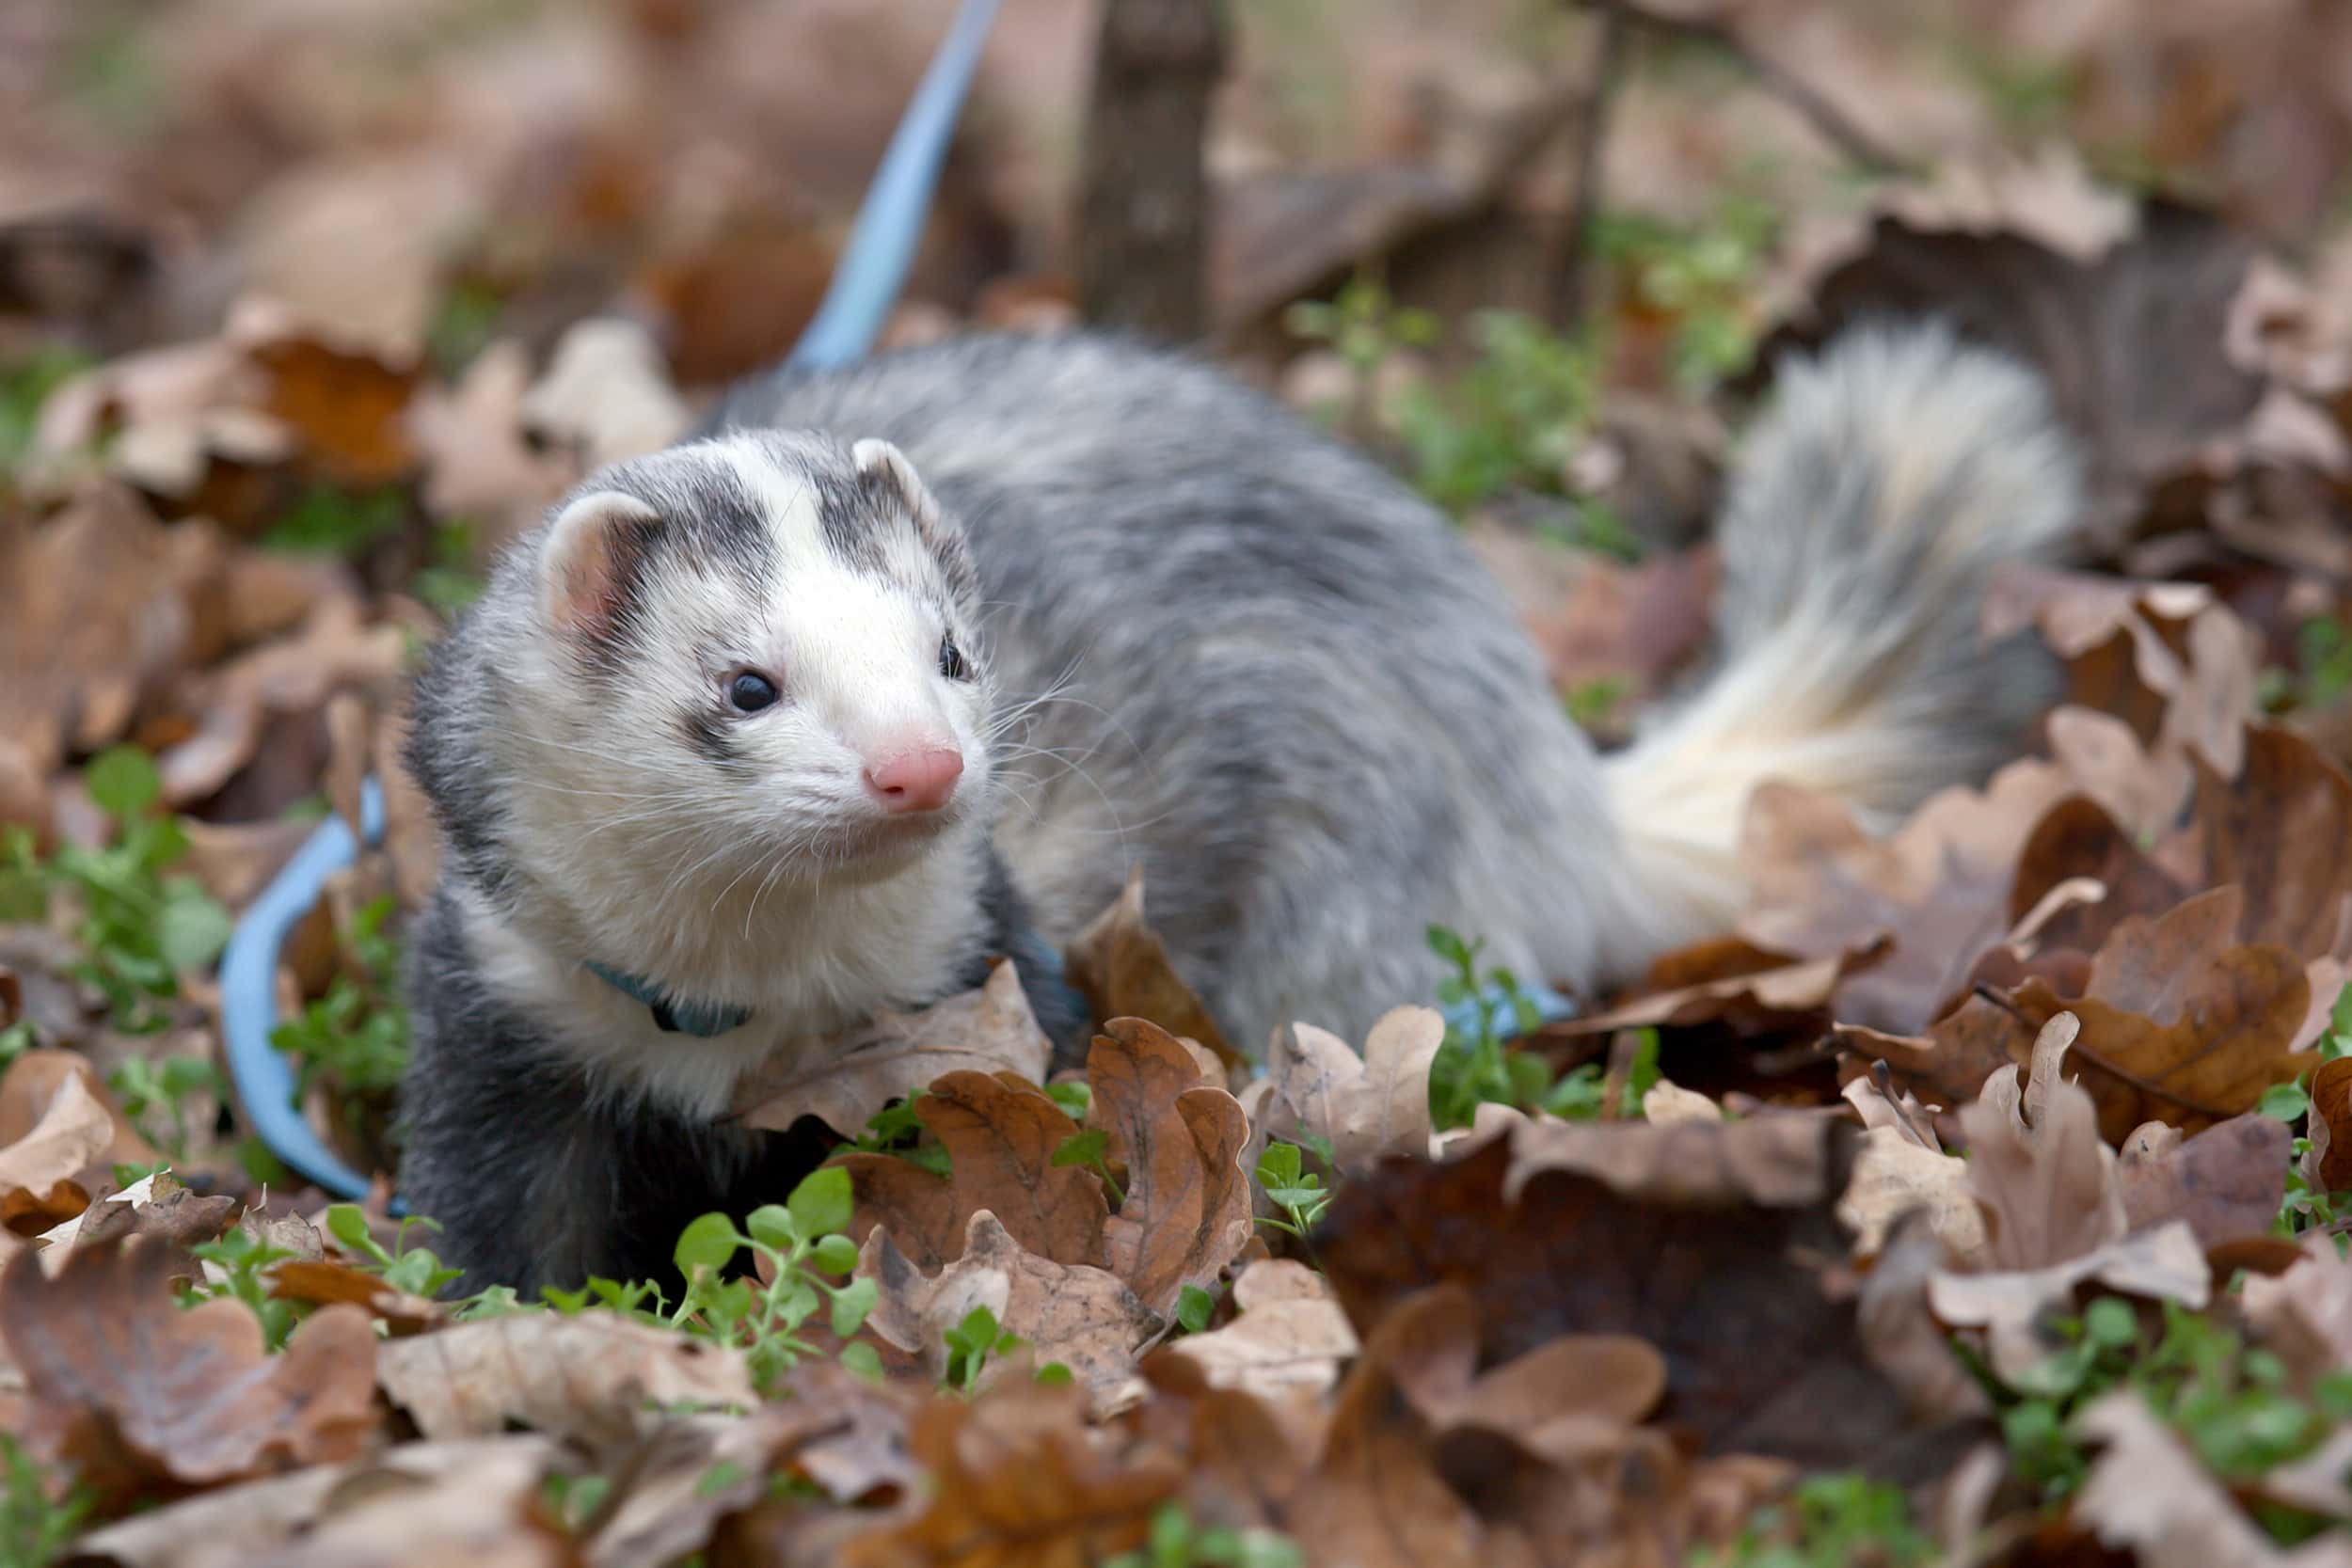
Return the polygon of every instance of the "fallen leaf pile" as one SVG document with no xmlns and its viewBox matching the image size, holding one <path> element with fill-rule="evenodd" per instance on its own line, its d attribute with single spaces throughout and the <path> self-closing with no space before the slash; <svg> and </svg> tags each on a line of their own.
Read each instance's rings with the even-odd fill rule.
<svg viewBox="0 0 2352 1568">
<path fill-rule="evenodd" d="M 739 1278 L 700 1274 L 685 1305 L 612 1284 L 545 1303 L 444 1295 L 430 1230 L 391 1219 L 403 922 L 433 888 L 440 848 L 399 757 L 407 676 L 501 546 L 592 466 L 674 440 L 724 386 L 794 342 L 825 290 L 856 201 L 951 8 L 770 1 L 222 7 L 27 6 L 0 22 L 0 1553 L 8 1564 L 971 1568 L 1542 1568 L 1963 1563 L 2041 1568 L 2352 1568 L 2352 111 L 2344 17 L 2319 0 L 1884 8 L 1853 0 L 1625 0 L 1530 19 L 1508 3 L 1237 7 L 1207 149 L 1209 348 L 1457 511 L 1574 716 L 1606 747 L 1707 664 L 1718 473 L 1778 354 L 1886 312 L 1931 312 L 2034 363 L 2088 460 L 2079 560 L 2002 580 L 1985 631 L 2044 646 L 2056 700 L 2004 768 L 1886 823 L 1779 783 L 1748 802 L 1741 921 L 1515 1046 L 1532 1091 L 1439 1127 L 1429 1090 L 1478 1049 L 1419 996 L 1395 996 L 1361 1040 L 1297 1018 L 1269 1041 L 1227 1039 L 1156 934 L 1139 873 L 1063 955 L 1103 1028 L 1058 1058 L 1009 963 L 966 995 L 879 1019 L 739 1085 L 730 1122 L 834 1133 L 823 1204 L 777 1192 Z M 1093 33 L 1059 0 L 1006 0 L 887 343 L 1074 321 L 1077 191 Z M 292 930 L 276 982 L 302 1114 L 378 1191 L 334 1211 L 259 1146 L 221 1069 L 217 956 L 230 926 L 330 813 L 356 826 L 373 778 L 387 829 Z"/>
</svg>

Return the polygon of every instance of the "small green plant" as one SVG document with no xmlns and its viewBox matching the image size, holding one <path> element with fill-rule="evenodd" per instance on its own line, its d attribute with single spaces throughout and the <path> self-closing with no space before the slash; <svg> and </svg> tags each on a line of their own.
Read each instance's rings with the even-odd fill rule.
<svg viewBox="0 0 2352 1568">
<path fill-rule="evenodd" d="M 2309 1231 L 2328 1229 L 2352 1211 L 2352 1193 L 2325 1191 L 2313 1186 L 2304 1172 L 2304 1162 L 2313 1144 L 2306 1131 L 2298 1131 L 2291 1143 L 2284 1192 L 2274 1227 L 2276 1234 L 2292 1238 Z M 2352 1053 L 2352 987 L 2345 987 L 2332 1006 L 2330 1026 L 2320 1041 L 2319 1055 L 2326 1062 Z M 2265 1093 L 2259 1108 L 2291 1124 L 2309 1116 L 2309 1094 L 2303 1078 L 2292 1085 L 2276 1086 Z M 2340 1254 L 2352 1247 L 2352 1238 L 2336 1231 L 2333 1241 Z"/>
<path fill-rule="evenodd" d="M 1604 1109 L 1604 1077 L 1599 1066 L 1588 1063 L 1555 1077 L 1553 1067 L 1540 1055 L 1510 1050 L 1493 1018 L 1498 1003 L 1509 1009 L 1520 1032 L 1533 1031 L 1542 1019 L 1510 970 L 1498 966 L 1480 969 L 1483 942 L 1469 942 L 1446 927 L 1432 925 L 1425 935 L 1431 949 L 1454 971 L 1437 984 L 1438 999 L 1451 1008 L 1469 1006 L 1476 1024 L 1467 1032 L 1450 1022 L 1430 1077 L 1430 1103 L 1433 1121 L 1439 1128 L 1469 1126 L 1480 1103 L 1496 1102 L 1575 1119 L 1597 1117 Z M 1650 1083 L 1655 1083 L 1655 1035 L 1648 1040 Z"/>
<path fill-rule="evenodd" d="M 566 1532 L 576 1536 L 583 1533 L 599 1512 L 610 1494 L 611 1481 L 609 1477 L 593 1473 L 573 1474 L 558 1470 L 548 1473 L 541 1484 L 541 1494 L 548 1514 Z"/>
<path fill-rule="evenodd" d="M 262 540 L 268 547 L 292 552 L 357 556 L 399 531 L 408 516 L 408 500 L 396 486 L 359 492 L 318 485 L 301 495 Z"/>
<path fill-rule="evenodd" d="M 1093 1170 L 1102 1180 L 1113 1210 L 1124 1205 L 1123 1194 L 1107 1162 L 1107 1132 L 1100 1128 L 1079 1132 L 1064 1140 L 1051 1154 L 1050 1163 L 1056 1168 L 1083 1166 Z"/>
<path fill-rule="evenodd" d="M 948 1388 L 967 1393 L 973 1391 L 990 1358 L 1009 1356 L 1023 1347 L 1023 1339 L 1001 1327 L 992 1310 L 982 1306 L 974 1307 L 956 1326 L 947 1330 L 943 1337 L 948 1358 L 943 1383 Z"/>
<path fill-rule="evenodd" d="M 43 1568 L 61 1558 L 80 1530 L 94 1500 L 83 1487 L 59 1488 L 46 1466 L 21 1447 L 13 1434 L 0 1432 L 0 1568 Z"/>
<path fill-rule="evenodd" d="M 2073 1495 L 2089 1473 L 2090 1458 L 2073 1433 L 2074 1416 L 2095 1399 L 2120 1386 L 2134 1389 L 2225 1481 L 2248 1482 L 2311 1451 L 2352 1407 L 2352 1376 L 2328 1380 L 2308 1402 L 2290 1392 L 2286 1369 L 2273 1354 L 2248 1347 L 2238 1335 L 2209 1317 L 2170 1302 L 2162 1304 L 2161 1331 L 2151 1337 L 2135 1307 L 2119 1297 L 2093 1300 L 2080 1318 L 2060 1320 L 2050 1325 L 2065 1344 L 2024 1377 L 2006 1384 L 1979 1365 L 1976 1371 L 1995 1398 L 2004 1440 L 2016 1474 L 2054 1501 Z M 2271 1511 L 2262 1520 L 2282 1542 L 2301 1539 L 2314 1522 L 2291 1511 Z"/>
<path fill-rule="evenodd" d="M 1144 1546 L 1105 1559 L 1103 1568 L 1302 1568 L 1306 1560 L 1299 1546 L 1286 1535 L 1260 1528 L 1236 1528 L 1199 1525 L 1183 1504 L 1172 1501 L 1162 1506 L 1152 1516 Z"/>
<path fill-rule="evenodd" d="M 1854 1474 L 1827 1474 L 1806 1478 L 1784 1500 L 1760 1508 L 1728 1551 L 1698 1553 L 1692 1559 L 1693 1568 L 1915 1568 L 1936 1559 L 1934 1543 L 1913 1523 L 1908 1498 L 1899 1486 Z"/>
<path fill-rule="evenodd" d="M 2264 670 L 2257 688 L 2262 706 L 2272 712 L 2328 707 L 2352 692 L 2352 626 L 2339 616 L 2308 619 L 2297 628 L 2295 668 L 2273 667 Z"/>
<path fill-rule="evenodd" d="M 262 1323 L 266 1348 L 273 1353 L 283 1348 L 299 1316 L 294 1303 L 272 1297 L 264 1273 L 271 1265 L 295 1256 L 291 1251 L 270 1244 L 240 1226 L 190 1249 L 198 1259 L 218 1266 L 227 1276 L 219 1281 L 202 1281 L 185 1288 L 181 1298 L 183 1307 L 224 1296 L 244 1303 Z"/>
<path fill-rule="evenodd" d="M 756 1383 L 764 1388 L 817 1347 L 797 1335 L 802 1325 L 830 1301 L 829 1325 L 835 1338 L 847 1340 L 862 1327 L 879 1294 L 870 1276 L 836 1284 L 822 1276 L 847 1275 L 855 1267 L 859 1250 L 845 1233 L 854 1208 L 850 1177 L 842 1166 L 824 1166 L 801 1180 L 783 1205 L 765 1205 L 750 1212 L 740 1229 L 725 1213 L 706 1214 L 688 1225 L 674 1255 L 688 1286 L 669 1321 L 743 1346 Z M 726 1275 L 725 1271 L 744 1247 L 767 1264 L 771 1283 Z M 843 1362 L 855 1370 L 879 1370 L 879 1357 L 870 1344 L 852 1344 L 842 1352 Z"/>
<path fill-rule="evenodd" d="M 914 1088 L 899 1101 L 886 1106 L 867 1119 L 866 1132 L 848 1146 L 852 1151 L 886 1154 L 902 1159 L 942 1178 L 951 1173 L 951 1158 L 944 1146 L 924 1139 L 925 1130 L 915 1111 L 915 1102 L 930 1092 L 927 1088 Z M 1083 1115 L 1083 1105 L 1072 1115 Z"/>
<path fill-rule="evenodd" d="M 358 974 L 339 974 L 323 995 L 271 1031 L 271 1045 L 294 1059 L 297 1099 L 326 1082 L 352 1101 L 387 1101 L 396 1089 L 408 1060 L 409 1023 L 399 995 L 400 943 L 384 929 L 397 904 L 389 893 L 359 910 L 353 915 L 350 944 Z"/>
<path fill-rule="evenodd" d="M 375 1239 L 365 1212 L 354 1203 L 329 1205 L 325 1216 L 327 1230 L 341 1247 L 355 1257 L 357 1268 L 378 1275 L 390 1288 L 416 1296 L 434 1297 L 462 1272 L 443 1265 L 436 1254 L 423 1246 L 409 1246 L 407 1239 L 412 1227 L 437 1232 L 438 1223 L 420 1215 L 402 1218 L 389 1249 Z"/>
<path fill-rule="evenodd" d="M 1396 307 L 1379 276 L 1367 271 L 1353 277 L 1330 302 L 1302 301 L 1293 304 L 1284 314 L 1284 325 L 1298 339 L 1325 343 L 1340 356 L 1351 372 L 1351 393 L 1345 404 L 1314 411 L 1332 423 L 1353 425 L 1364 419 L 1366 398 L 1383 363 L 1401 349 L 1425 346 L 1436 341 L 1440 332 L 1437 319 L 1422 309 Z"/>
<path fill-rule="evenodd" d="M 1566 692 L 1563 703 L 1570 720 L 1587 731 L 1604 729 L 1614 721 L 1622 705 L 1630 693 L 1627 680 L 1616 676 L 1597 676 L 1581 683 Z"/>
<path fill-rule="evenodd" d="M 426 331 L 427 351 L 438 373 L 446 379 L 454 379 L 493 339 L 506 301 L 499 288 L 478 277 L 454 280 L 443 293 L 439 306 Z"/>
<path fill-rule="evenodd" d="M 0 372 L 0 477 L 14 471 L 30 449 L 42 405 L 58 386 L 96 363 L 88 355 L 55 346 L 37 350 Z"/>
<path fill-rule="evenodd" d="M 1255 1175 L 1269 1198 L 1288 1218 L 1262 1216 L 1258 1221 L 1307 1242 L 1311 1230 L 1328 1208 L 1335 1195 L 1326 1187 L 1320 1175 L 1306 1168 L 1302 1149 L 1296 1145 L 1273 1139 L 1263 1152 Z"/>
<path fill-rule="evenodd" d="M 1492 310 L 1473 316 L 1470 328 L 1478 350 L 1476 360 L 1447 387 L 1414 387 L 1400 404 L 1400 434 L 1409 453 L 1415 484 L 1435 502 L 1457 514 L 1513 488 L 1555 496 L 1565 495 L 1566 468 L 1586 436 L 1598 404 L 1599 357 L 1590 345 L 1565 340 L 1533 317 Z"/>
<path fill-rule="evenodd" d="M 1216 1296 L 1213 1291 L 1197 1285 L 1185 1285 L 1182 1289 L 1173 1312 L 1178 1324 L 1185 1333 L 1199 1333 L 1205 1330 L 1216 1309 Z"/>
<path fill-rule="evenodd" d="M 445 619 L 451 619 L 479 597 L 485 584 L 471 565 L 474 546 L 473 527 L 462 518 L 437 525 L 432 533 L 432 559 L 414 575 L 410 587 L 417 596 Z"/>
<path fill-rule="evenodd" d="M 225 1088 L 219 1071 L 208 1058 L 171 1056 L 156 1059 L 134 1055 L 123 1060 L 107 1075 L 107 1085 L 122 1110 L 150 1142 L 182 1159 L 189 1152 L 189 1100 L 198 1094 L 220 1095 Z"/>
<path fill-rule="evenodd" d="M 64 843 L 46 861 L 37 854 L 31 833 L 17 825 L 0 829 L 0 922 L 43 920 L 54 897 L 61 897 L 78 913 L 75 935 L 85 956 L 72 974 L 105 995 L 117 1027 L 135 1033 L 159 1031 L 171 1016 L 161 1004 L 178 997 L 178 974 L 210 967 L 225 945 L 232 926 L 227 911 L 192 878 L 166 873 L 187 852 L 188 839 L 177 819 L 155 811 L 163 785 L 153 761 L 134 747 L 118 747 L 97 755 L 85 770 L 85 785 L 114 829 L 114 841 L 100 849 Z"/>
<path fill-rule="evenodd" d="M 1765 319 L 1757 287 L 1777 233 L 1778 219 L 1772 204 L 1752 194 L 1735 192 L 1725 198 L 1704 223 L 1688 228 L 1626 213 L 1608 214 L 1597 227 L 1597 249 L 1628 281 L 1636 308 L 1664 319 L 1668 325 L 1672 372 L 1688 391 L 1702 392 L 1748 368 Z"/>
</svg>

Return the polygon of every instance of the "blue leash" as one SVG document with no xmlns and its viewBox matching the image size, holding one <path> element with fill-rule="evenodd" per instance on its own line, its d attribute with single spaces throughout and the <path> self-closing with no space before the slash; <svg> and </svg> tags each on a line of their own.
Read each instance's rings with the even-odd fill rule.
<svg viewBox="0 0 2352 1568">
<path fill-rule="evenodd" d="M 866 354 L 902 287 L 924 227 L 938 176 L 997 8 L 997 0 L 962 0 L 953 24 L 904 112 L 863 202 L 825 297 L 787 360 L 798 367 L 827 368 L 853 361 Z M 330 816 L 242 914 L 224 953 L 220 976 L 225 1051 L 236 1098 L 254 1132 L 279 1160 L 306 1180 L 340 1198 L 361 1198 L 371 1184 L 328 1148 L 296 1106 L 293 1065 L 269 1040 L 277 1024 L 276 976 L 280 950 L 290 930 L 315 903 L 329 875 L 354 862 L 361 846 L 343 820 Z M 380 786 L 371 778 L 362 784 L 361 836 L 370 847 L 382 841 L 384 806 Z"/>
</svg>

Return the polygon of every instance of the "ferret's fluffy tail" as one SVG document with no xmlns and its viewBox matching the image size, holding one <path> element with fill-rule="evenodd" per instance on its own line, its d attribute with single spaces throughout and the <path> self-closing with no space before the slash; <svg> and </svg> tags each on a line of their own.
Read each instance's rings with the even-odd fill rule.
<svg viewBox="0 0 2352 1568">
<path fill-rule="evenodd" d="M 1608 764 L 1608 785 L 1650 940 L 1692 940 L 1729 929 L 1746 900 L 1736 851 L 1746 798 L 1757 784 L 1777 779 L 1841 795 L 1877 822 L 1890 822 L 1942 785 L 1977 779 L 2005 759 L 2051 687 L 2056 670 L 2036 647 L 1984 645 L 1979 625 L 1986 584 L 2000 562 L 2056 558 L 2076 520 L 2083 494 L 2079 465 L 2036 375 L 1998 354 L 1963 345 L 1941 325 L 1851 330 L 1820 357 L 1781 366 L 1773 404 L 1748 434 L 1731 476 L 1720 533 L 1719 673 Z"/>
</svg>

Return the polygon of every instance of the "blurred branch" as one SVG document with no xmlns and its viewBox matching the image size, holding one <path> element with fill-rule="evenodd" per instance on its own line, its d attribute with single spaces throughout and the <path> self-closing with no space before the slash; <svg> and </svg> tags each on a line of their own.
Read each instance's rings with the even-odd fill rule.
<svg viewBox="0 0 2352 1568">
<path fill-rule="evenodd" d="M 1205 280 L 1210 199 L 1204 160 L 1205 129 L 1225 55 L 1224 0 L 1105 0 L 1089 110 L 1076 240 L 1079 304 L 1087 320 L 1174 342 L 1200 338 L 1206 322 Z"/>
<path fill-rule="evenodd" d="M 1647 10 L 1632 0 L 1580 0 L 1608 17 L 1666 36 L 1710 45 L 1730 53 L 1772 92 L 1785 101 L 1843 154 L 1874 175 L 1892 176 L 1910 172 L 1910 163 L 1885 148 L 1812 86 L 1746 42 L 1730 27 L 1716 21 L 1661 14 Z"/>
<path fill-rule="evenodd" d="M 1579 115 L 1576 148 L 1576 167 L 1563 262 L 1554 272 L 1553 323 L 1562 332 L 1573 335 L 1591 316 L 1596 303 L 1590 296 L 1596 228 L 1600 211 L 1602 159 L 1629 29 L 1626 16 L 1614 6 L 1603 6 L 1599 14 L 1601 31 L 1595 52 L 1595 62 Z"/>
</svg>

